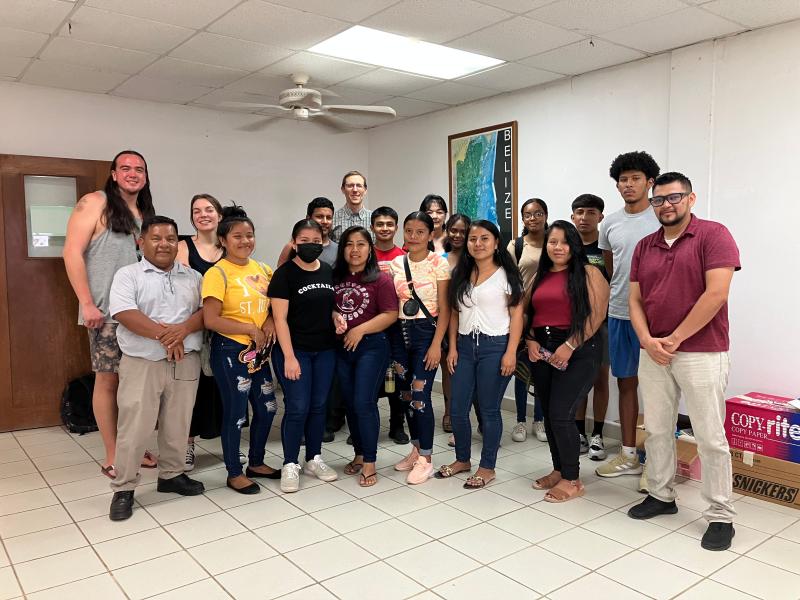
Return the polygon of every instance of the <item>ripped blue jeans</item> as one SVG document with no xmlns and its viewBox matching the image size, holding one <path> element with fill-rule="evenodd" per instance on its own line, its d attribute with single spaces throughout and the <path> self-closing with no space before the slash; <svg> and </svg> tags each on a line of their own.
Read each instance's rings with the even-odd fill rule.
<svg viewBox="0 0 800 600">
<path fill-rule="evenodd" d="M 250 424 L 250 444 L 248 462 L 250 467 L 264 465 L 265 447 L 277 408 L 271 371 L 268 363 L 264 364 L 260 370 L 252 374 L 248 373 L 247 366 L 239 361 L 239 353 L 247 347 L 225 336 L 214 333 L 211 343 L 211 366 L 222 398 L 223 410 L 223 419 L 221 437 L 223 456 L 229 479 L 236 477 L 243 473 L 239 458 L 241 429 L 246 420 L 248 400 L 253 412 Z"/>
<path fill-rule="evenodd" d="M 392 359 L 395 363 L 397 388 L 401 399 L 405 404 L 408 417 L 411 443 L 419 449 L 419 453 L 424 456 L 432 454 L 435 423 L 431 399 L 431 391 L 438 364 L 431 370 L 425 369 L 424 358 L 432 342 L 436 328 L 426 319 L 401 319 L 399 327 L 393 328 L 391 335 Z"/>
</svg>

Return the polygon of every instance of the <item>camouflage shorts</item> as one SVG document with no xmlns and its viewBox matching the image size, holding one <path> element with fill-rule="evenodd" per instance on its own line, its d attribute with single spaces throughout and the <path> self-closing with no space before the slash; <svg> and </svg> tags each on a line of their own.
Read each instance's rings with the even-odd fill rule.
<svg viewBox="0 0 800 600">
<path fill-rule="evenodd" d="M 92 372 L 102 372 L 118 373 L 120 360 L 122 354 L 118 344 L 116 335 L 117 323 L 105 323 L 98 329 L 88 329 L 90 356 L 91 360 Z"/>
</svg>

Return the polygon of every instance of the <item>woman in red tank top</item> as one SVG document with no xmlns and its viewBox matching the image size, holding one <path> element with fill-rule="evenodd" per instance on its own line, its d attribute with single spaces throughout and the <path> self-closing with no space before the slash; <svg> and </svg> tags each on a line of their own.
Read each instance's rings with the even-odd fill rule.
<svg viewBox="0 0 800 600">
<path fill-rule="evenodd" d="M 600 270 L 588 264 L 579 233 L 571 223 L 559 219 L 553 223 L 545 234 L 544 248 L 533 284 L 530 304 L 531 326 L 526 335 L 529 359 L 533 362 L 531 372 L 537 397 L 542 403 L 546 433 L 553 463 L 553 471 L 532 483 L 535 489 L 547 490 L 544 500 L 550 502 L 562 502 L 584 495 L 584 487 L 579 479 L 579 436 L 575 422 L 575 413 L 578 404 L 591 388 L 600 366 L 602 355 L 600 343 L 595 334 L 604 320 L 608 307 L 609 287 Z"/>
</svg>

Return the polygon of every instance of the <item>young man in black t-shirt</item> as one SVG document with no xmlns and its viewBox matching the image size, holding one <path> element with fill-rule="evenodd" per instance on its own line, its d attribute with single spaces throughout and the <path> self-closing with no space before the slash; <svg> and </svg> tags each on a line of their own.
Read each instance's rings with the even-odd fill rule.
<svg viewBox="0 0 800 600">
<path fill-rule="evenodd" d="M 582 454 L 588 453 L 590 459 L 598 461 L 605 459 L 607 455 L 604 445 L 602 433 L 609 397 L 609 358 L 607 325 L 604 323 L 598 332 L 603 349 L 603 360 L 593 388 L 593 428 L 591 439 L 587 439 L 585 424 L 585 414 L 588 400 L 588 396 L 581 401 L 576 413 L 576 423 L 580 437 L 580 450 Z M 600 269 L 608 281 L 609 277 L 605 267 L 603 251 L 599 249 L 598 241 L 599 235 L 598 225 L 603 218 L 604 202 L 600 197 L 590 194 L 582 194 L 573 201 L 571 219 L 581 236 L 589 262 Z"/>
</svg>

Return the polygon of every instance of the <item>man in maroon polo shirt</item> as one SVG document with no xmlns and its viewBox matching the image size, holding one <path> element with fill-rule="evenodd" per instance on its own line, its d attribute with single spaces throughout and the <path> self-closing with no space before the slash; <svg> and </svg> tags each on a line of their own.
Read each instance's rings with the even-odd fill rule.
<svg viewBox="0 0 800 600">
<path fill-rule="evenodd" d="M 643 348 L 640 354 L 639 379 L 643 399 L 645 426 L 649 436 L 646 442 L 649 494 L 643 502 L 627 511 L 631 518 L 642 519 L 677 512 L 673 482 L 676 466 L 674 426 L 682 393 L 685 398 L 703 468 L 702 498 L 710 505 L 703 515 L 710 524 L 700 543 L 707 550 L 724 550 L 730 547 L 733 535 L 732 474 L 730 454 L 724 430 L 725 404 L 724 394 L 729 372 L 729 330 L 727 302 L 733 272 L 740 269 L 738 249 L 728 229 L 719 223 L 700 219 L 690 213 L 696 199 L 689 179 L 680 173 L 670 172 L 656 177 L 650 202 L 662 228 L 639 241 L 633 255 L 630 277 L 630 307 L 631 321 Z"/>
</svg>

